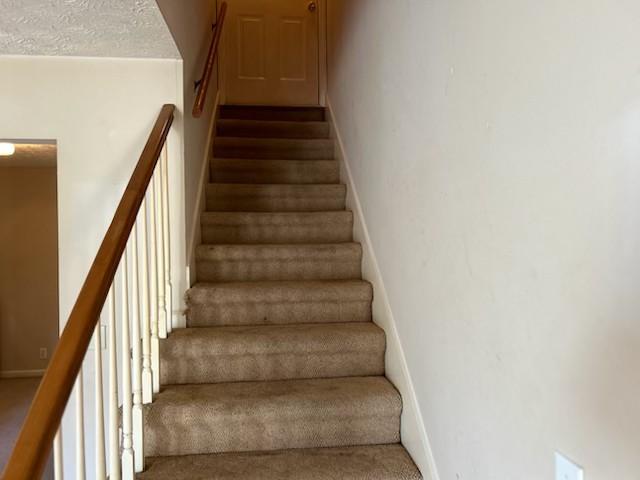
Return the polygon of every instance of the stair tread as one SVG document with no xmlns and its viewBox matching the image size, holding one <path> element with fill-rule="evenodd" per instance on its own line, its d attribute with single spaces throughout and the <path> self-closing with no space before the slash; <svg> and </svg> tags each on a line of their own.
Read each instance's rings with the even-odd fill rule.
<svg viewBox="0 0 640 480">
<path fill-rule="evenodd" d="M 173 385 L 164 387 L 156 396 L 153 403 L 145 406 L 145 438 L 147 456 L 157 456 L 323 447 L 399 443 L 402 402 L 398 392 L 384 376 L 300 380 L 268 381 L 194 385 Z"/>
<path fill-rule="evenodd" d="M 336 160 L 314 159 L 305 160 L 283 159 L 263 159 L 222 158 L 211 161 L 211 178 L 214 182 L 223 183 L 263 184 L 339 184 L 339 165 Z"/>
<path fill-rule="evenodd" d="M 373 297 L 372 287 L 370 283 L 360 280 L 331 280 L 329 281 L 280 281 L 258 282 L 216 283 L 198 283 L 186 292 L 186 300 L 188 307 L 187 317 L 189 326 L 279 324 L 310 323 L 366 322 L 371 320 L 371 304 Z"/>
<path fill-rule="evenodd" d="M 246 225 L 259 226 L 282 225 L 298 224 L 303 225 L 313 225 L 331 223 L 349 223 L 353 221 L 353 212 L 347 210 L 343 211 L 315 212 L 203 212 L 201 216 L 201 224 L 228 225 Z"/>
<path fill-rule="evenodd" d="M 226 162 L 238 164 L 246 164 L 250 162 L 258 166 L 278 163 L 285 165 L 292 165 L 297 164 L 301 166 L 308 166 L 317 163 L 327 162 L 338 163 L 338 159 L 332 158 L 298 159 L 292 158 L 239 158 L 219 156 L 214 156 L 211 160 L 212 164 L 215 165 L 221 162 Z"/>
<path fill-rule="evenodd" d="M 282 195 L 291 195 L 295 194 L 307 196 L 312 195 L 325 195 L 328 193 L 341 193 L 346 192 L 346 185 L 344 184 L 248 184 L 229 184 L 212 182 L 207 185 L 211 188 L 223 192 L 246 193 L 278 193 Z"/>
<path fill-rule="evenodd" d="M 345 209 L 346 189 L 345 184 L 237 184 L 211 183 L 206 186 L 207 211 L 256 211 L 265 212 L 318 211 L 339 211 Z"/>
<path fill-rule="evenodd" d="M 385 333 L 372 322 L 364 323 L 240 326 L 177 329 L 160 344 L 161 372 L 161 384 L 215 383 L 222 382 L 254 381 L 382 375 L 384 370 Z"/>
<path fill-rule="evenodd" d="M 290 148 L 294 148 L 308 146 L 334 146 L 334 140 L 327 138 L 289 138 L 257 137 L 228 137 L 216 137 L 215 146 L 241 145 L 245 146 L 249 145 L 254 146 L 277 146 Z"/>
<path fill-rule="evenodd" d="M 281 280 L 324 280 L 355 279 L 361 277 L 362 246 L 358 243 L 345 243 L 319 244 L 280 244 L 220 245 L 201 245 L 196 248 L 196 276 L 199 281 L 258 281 Z"/>
<path fill-rule="evenodd" d="M 328 138 L 330 131 L 330 127 L 328 122 L 324 121 L 298 121 L 276 120 L 226 119 L 222 118 L 217 121 L 217 137 L 234 136 L 272 138 Z"/>
<path fill-rule="evenodd" d="M 349 211 L 337 211 L 333 212 L 204 212 L 201 216 L 201 235 L 203 244 L 303 244 L 351 242 L 353 237 L 353 214 Z"/>
<path fill-rule="evenodd" d="M 237 261 L 261 261 L 316 260 L 330 258 L 334 260 L 350 259 L 355 255 L 361 255 L 362 249 L 360 243 L 350 242 L 343 243 L 323 244 L 264 244 L 240 245 L 236 244 L 228 245 L 200 245 L 196 247 L 196 260 L 216 260 L 232 262 Z"/>
<path fill-rule="evenodd" d="M 213 149 L 214 157 L 239 158 L 294 159 L 330 159 L 334 157 L 334 140 L 327 138 L 263 138 L 241 137 L 216 137 Z"/>
<path fill-rule="evenodd" d="M 280 106 L 261 106 L 239 105 L 224 105 L 220 107 L 220 118 L 225 119 L 236 119 L 265 120 L 269 121 L 276 120 L 299 121 L 325 121 L 325 109 L 322 107 L 302 107 Z"/>
<path fill-rule="evenodd" d="M 321 121 L 306 121 L 306 122 L 287 120 L 272 120 L 246 119 L 241 119 L 221 118 L 217 121 L 219 125 L 242 126 L 250 125 L 251 126 L 264 126 L 268 127 L 275 126 L 289 127 L 310 126 L 329 126 L 329 122 L 320 120 Z"/>
<path fill-rule="evenodd" d="M 372 288 L 370 283 L 364 280 L 352 279 L 353 280 L 303 281 L 272 281 L 250 282 L 208 283 L 197 283 L 187 291 L 187 302 L 218 303 L 232 301 L 246 303 L 251 295 L 255 301 L 302 300 L 306 301 L 317 300 L 323 300 L 334 301 L 341 298 L 370 301 L 372 300 Z"/>
<path fill-rule="evenodd" d="M 406 451 L 400 444 L 288 450 L 268 452 L 253 452 L 175 457 L 147 458 L 147 472 L 138 475 L 138 480 L 318 480 L 421 480 L 422 476 Z"/>
</svg>

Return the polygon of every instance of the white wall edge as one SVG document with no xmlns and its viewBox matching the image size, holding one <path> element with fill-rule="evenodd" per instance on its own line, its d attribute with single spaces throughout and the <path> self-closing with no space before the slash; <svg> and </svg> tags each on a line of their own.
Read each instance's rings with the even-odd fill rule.
<svg viewBox="0 0 640 480">
<path fill-rule="evenodd" d="M 169 208 L 170 224 L 174 226 L 170 238 L 170 242 L 172 297 L 172 310 L 169 315 L 172 328 L 179 328 L 184 322 L 182 313 L 185 309 L 183 293 L 186 289 L 186 263 L 187 246 L 185 208 L 186 201 L 185 196 L 185 133 L 183 72 L 184 64 L 183 60 L 179 58 L 176 62 L 176 95 L 175 99 L 176 113 L 173 125 L 169 132 L 166 145 L 169 161 L 168 173 L 169 177 Z M 180 161 L 172 161 L 176 158 Z"/>
<path fill-rule="evenodd" d="M 364 279 L 372 283 L 374 292 L 373 309 L 373 321 L 385 331 L 387 337 L 386 364 L 386 375 L 399 391 L 403 400 L 403 408 L 401 420 L 401 436 L 403 444 L 421 471 L 425 480 L 436 480 L 440 479 L 408 367 L 382 277 L 368 231 L 365 219 L 355 184 L 352 176 L 348 158 L 336 120 L 329 95 L 326 94 L 326 103 L 332 135 L 337 145 L 336 156 L 339 162 L 341 178 L 347 182 L 347 208 L 353 211 L 354 219 L 354 241 L 361 243 L 363 248 L 363 261 L 362 274 Z"/>
<path fill-rule="evenodd" d="M 46 371 L 43 369 L 41 370 L 22 370 L 4 371 L 0 371 L 0 378 L 4 379 L 25 378 L 33 378 L 42 377 Z"/>
<path fill-rule="evenodd" d="M 155 61 L 159 62 L 183 60 L 179 57 L 129 57 L 107 56 L 75 55 L 44 55 L 40 54 L 36 55 L 26 54 L 1 54 L 0 58 L 5 59 L 43 60 L 58 60 L 65 61 L 74 60 L 85 61 L 89 60 L 94 61 L 115 61 L 119 62 L 128 61 L 136 62 L 145 61 Z"/>
<path fill-rule="evenodd" d="M 328 75 L 327 52 L 327 17 L 328 9 L 327 0 L 319 0 L 319 4 L 318 13 L 319 17 L 318 21 L 319 33 L 319 53 L 318 57 L 319 67 L 318 71 L 319 75 L 319 106 L 326 106 L 327 96 Z"/>
<path fill-rule="evenodd" d="M 211 154 L 213 146 L 213 140 L 215 137 L 215 128 L 217 121 L 217 115 L 221 97 L 220 90 L 218 90 L 213 107 L 213 113 L 210 124 L 207 138 L 205 152 L 201 167 L 196 203 L 194 210 L 192 214 L 195 220 L 189 236 L 189 248 L 187 256 L 187 279 L 188 283 L 187 287 L 191 286 L 195 280 L 195 251 L 201 237 L 201 231 L 200 216 L 205 210 L 205 198 L 206 186 L 208 183 L 210 168 Z"/>
</svg>

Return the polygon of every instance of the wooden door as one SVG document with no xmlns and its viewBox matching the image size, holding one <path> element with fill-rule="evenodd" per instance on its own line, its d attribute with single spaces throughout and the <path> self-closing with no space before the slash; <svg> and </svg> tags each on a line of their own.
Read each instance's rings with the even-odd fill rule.
<svg viewBox="0 0 640 480">
<path fill-rule="evenodd" d="M 225 104 L 298 105 L 317 105 L 319 101 L 319 44 L 318 39 L 319 25 L 317 3 L 311 0 L 228 0 L 228 18 L 224 33 L 224 57 L 221 64 L 223 69 Z"/>
</svg>

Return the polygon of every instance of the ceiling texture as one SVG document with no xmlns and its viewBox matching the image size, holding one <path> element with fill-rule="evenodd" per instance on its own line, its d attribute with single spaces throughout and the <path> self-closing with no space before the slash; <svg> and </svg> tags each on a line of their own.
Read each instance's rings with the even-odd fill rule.
<svg viewBox="0 0 640 480">
<path fill-rule="evenodd" d="M 32 55 L 131 58 L 181 58 L 155 0 L 0 0 L 0 55 Z"/>
</svg>

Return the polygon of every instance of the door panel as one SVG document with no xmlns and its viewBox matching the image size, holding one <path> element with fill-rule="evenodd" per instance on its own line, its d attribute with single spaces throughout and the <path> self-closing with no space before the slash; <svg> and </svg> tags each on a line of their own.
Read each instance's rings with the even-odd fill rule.
<svg viewBox="0 0 640 480">
<path fill-rule="evenodd" d="M 238 16 L 238 75 L 240 79 L 247 80 L 264 80 L 266 76 L 266 66 L 265 47 L 266 30 L 264 17 L 246 16 Z"/>
<path fill-rule="evenodd" d="M 306 66 L 308 61 L 306 47 L 306 27 L 304 19 L 286 18 L 288 19 L 282 19 L 279 27 L 280 37 L 279 55 L 280 65 L 280 81 L 305 81 L 307 72 Z"/>
<path fill-rule="evenodd" d="M 318 34 L 318 11 L 308 8 L 311 0 L 228 0 L 228 21 L 224 34 L 224 56 L 222 63 L 226 104 L 317 105 L 319 101 Z"/>
</svg>

